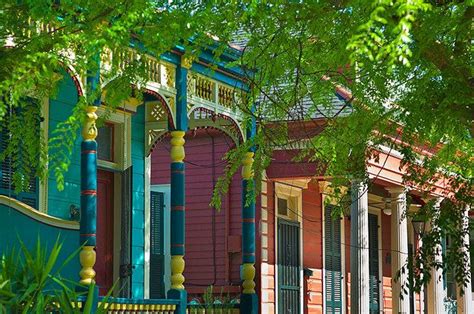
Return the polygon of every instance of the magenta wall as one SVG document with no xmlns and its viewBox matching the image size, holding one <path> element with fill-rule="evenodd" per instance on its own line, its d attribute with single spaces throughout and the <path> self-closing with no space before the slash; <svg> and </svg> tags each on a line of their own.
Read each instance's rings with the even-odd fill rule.
<svg viewBox="0 0 474 314">
<path fill-rule="evenodd" d="M 185 285 L 190 295 L 200 294 L 210 285 L 214 285 L 217 293 L 221 293 L 221 287 L 226 286 L 225 291 L 239 292 L 240 277 L 239 273 L 241 260 L 241 186 L 240 173 L 234 176 L 229 192 L 225 195 L 220 212 L 209 206 L 214 184 L 223 173 L 225 167 L 224 154 L 235 145 L 233 141 L 218 130 L 206 129 L 207 130 L 188 131 L 185 137 L 186 191 L 186 252 Z M 152 167 L 151 184 L 169 184 L 170 178 L 169 136 L 157 144 L 152 154 Z"/>
</svg>

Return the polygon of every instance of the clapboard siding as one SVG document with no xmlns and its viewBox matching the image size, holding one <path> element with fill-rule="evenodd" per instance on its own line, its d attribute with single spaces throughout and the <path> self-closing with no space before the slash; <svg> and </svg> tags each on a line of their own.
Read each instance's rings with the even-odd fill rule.
<svg viewBox="0 0 474 314">
<path fill-rule="evenodd" d="M 53 174 L 48 177 L 48 214 L 57 217 L 64 219 L 70 219 L 70 206 L 73 204 L 80 207 L 80 144 L 82 139 L 78 130 L 72 153 L 70 157 L 70 165 L 68 171 L 64 173 L 64 190 L 58 190 L 57 183 Z M 49 109 L 48 136 L 50 139 L 57 136 L 55 132 L 58 128 L 58 124 L 65 122 L 71 115 L 78 100 L 78 92 L 71 77 L 65 72 L 63 72 L 63 78 L 59 84 L 58 93 L 49 100 Z M 53 156 L 58 153 L 56 148 L 50 148 L 50 155 Z"/>
<path fill-rule="evenodd" d="M 239 275 L 241 259 L 241 253 L 228 254 L 226 244 L 229 236 L 241 236 L 241 187 L 240 172 L 233 178 L 229 193 L 223 198 L 221 211 L 217 211 L 209 206 L 214 185 L 224 172 L 225 162 L 223 158 L 233 144 L 230 138 L 215 130 L 199 130 L 188 132 L 185 137 L 186 191 L 186 267 L 184 275 L 186 279 L 185 285 L 189 291 L 204 291 L 205 287 L 212 284 L 216 286 L 232 285 L 238 286 L 240 282 Z M 152 154 L 152 165 L 151 184 L 170 184 L 170 152 L 169 137 L 165 137 L 156 146 Z M 226 227 L 226 212 L 230 212 L 229 226 Z M 213 229 L 215 233 L 214 240 L 212 235 Z M 213 241 L 216 245 L 213 251 Z M 212 223 L 214 219 L 214 228 Z"/>
</svg>

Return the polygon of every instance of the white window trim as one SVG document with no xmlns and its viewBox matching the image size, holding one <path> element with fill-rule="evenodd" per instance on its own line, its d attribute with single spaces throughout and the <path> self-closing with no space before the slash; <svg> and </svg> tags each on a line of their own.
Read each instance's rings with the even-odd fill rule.
<svg viewBox="0 0 474 314">
<path fill-rule="evenodd" d="M 292 185 L 290 180 L 288 183 L 284 182 L 274 182 L 274 221 L 275 261 L 274 267 L 275 277 L 275 281 L 274 285 L 275 289 L 275 311 L 278 311 L 278 270 L 277 260 L 278 254 L 278 218 L 281 217 L 287 219 L 290 217 L 284 216 L 280 216 L 278 213 L 277 202 L 278 198 L 288 199 L 288 197 L 297 197 L 298 210 L 297 211 L 296 218 L 300 225 L 299 232 L 299 237 L 300 267 L 299 274 L 300 280 L 299 284 L 300 288 L 300 313 L 304 313 L 304 294 L 303 253 L 303 237 L 302 206 L 302 193 L 303 187 L 300 186 L 298 182 Z"/>
<path fill-rule="evenodd" d="M 49 97 L 44 97 L 41 102 L 41 113 L 43 117 L 43 121 L 41 121 L 40 126 L 40 131 L 42 132 L 45 143 L 45 149 L 48 153 L 49 130 Z M 48 211 L 48 179 L 46 178 L 43 180 L 39 180 L 38 201 L 38 209 L 40 212 L 47 213 Z M 48 164 L 46 164 L 46 171 L 48 171 Z M 47 152 L 46 156 L 48 156 Z"/>
<path fill-rule="evenodd" d="M 97 111 L 99 117 L 103 115 L 107 114 L 106 122 L 114 125 L 114 153 L 114 162 L 107 161 L 98 159 L 97 162 L 98 167 L 120 171 L 127 169 L 131 164 L 131 113 L 119 110 L 118 109 L 113 111 L 107 112 L 107 108 L 100 106 Z"/>
</svg>

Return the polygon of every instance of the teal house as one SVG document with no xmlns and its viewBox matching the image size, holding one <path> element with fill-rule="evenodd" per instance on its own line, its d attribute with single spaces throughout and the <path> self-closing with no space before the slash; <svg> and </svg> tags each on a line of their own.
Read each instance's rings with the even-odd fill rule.
<svg viewBox="0 0 474 314">
<path fill-rule="evenodd" d="M 192 60 L 184 57 L 184 50 L 178 47 L 158 58 L 150 56 L 140 61 L 145 63 L 149 80 L 139 90 L 143 97 L 131 98 L 121 104 L 114 104 L 118 109 L 108 112 L 104 98 L 98 100 L 84 112 L 85 122 L 74 144 L 69 168 L 64 177 L 64 189 L 59 190 L 53 176 L 43 182 L 36 178 L 30 178 L 28 190 L 15 194 L 13 182 L 14 170 L 8 155 L 0 165 L 0 253 L 18 244 L 20 238 L 28 247 L 33 247 L 38 238 L 51 247 L 58 237 L 63 243 L 62 260 L 80 248 L 80 253 L 64 269 L 63 276 L 86 285 L 97 283 L 99 300 L 118 282 L 112 299 L 107 300 L 111 310 L 124 310 L 131 312 L 164 313 L 186 313 L 187 299 L 184 276 L 186 247 L 185 239 L 186 171 L 184 161 L 186 152 L 185 131 L 202 127 L 212 127 L 222 130 L 240 144 L 253 135 L 252 127 L 244 123 L 243 116 L 235 104 L 242 101 L 248 89 L 241 69 L 225 66 L 239 57 L 239 51 L 229 47 L 219 60 L 215 60 L 211 50 L 205 51 L 199 57 Z M 80 96 L 85 94 L 89 87 L 106 89 L 107 83 L 101 80 L 99 75 L 84 77 L 76 75 L 74 69 L 64 69 L 58 92 L 52 99 L 38 99 L 33 96 L 27 99 L 41 106 L 41 115 L 38 119 L 38 137 L 51 138 L 56 130 L 72 113 Z M 170 178 L 171 204 L 168 212 L 170 223 L 161 229 L 154 228 L 161 216 L 152 216 L 150 209 L 157 200 L 150 197 L 150 153 L 157 141 L 170 138 Z M 254 288 L 255 264 L 255 204 L 242 202 L 242 245 L 243 255 L 241 274 L 243 285 L 240 301 L 241 313 L 257 313 L 257 295 Z M 242 183 L 244 188 L 252 177 L 253 152 L 249 151 L 244 161 L 242 173 Z M 162 281 L 167 281 L 165 294 L 157 298 L 153 288 Z M 3 127 L 0 142 L 4 150 L 11 134 Z M 100 64 L 101 71 L 107 71 L 107 56 Z M 97 127 L 96 120 L 105 115 L 105 123 Z M 136 58 L 136 54 L 131 50 L 126 58 Z M 50 148 L 50 154 L 63 153 Z M 241 199 L 246 197 L 245 187 Z"/>
</svg>

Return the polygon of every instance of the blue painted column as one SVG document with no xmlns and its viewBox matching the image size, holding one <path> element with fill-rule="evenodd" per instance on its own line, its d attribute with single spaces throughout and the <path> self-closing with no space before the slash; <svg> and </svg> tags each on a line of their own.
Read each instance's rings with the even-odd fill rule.
<svg viewBox="0 0 474 314">
<path fill-rule="evenodd" d="M 176 129 L 171 132 L 171 189 L 171 213 L 170 217 L 171 221 L 171 288 L 168 294 L 168 298 L 179 299 L 180 303 L 174 313 L 185 314 L 187 305 L 187 293 L 184 287 L 184 283 L 185 279 L 183 275 L 185 267 L 184 254 L 185 256 L 185 166 L 184 162 L 185 154 L 184 146 L 185 142 L 184 137 L 186 131 L 188 127 L 187 112 L 187 73 L 192 63 L 186 60 L 182 60 L 176 71 L 176 88 L 177 92 L 176 109 Z"/>
<path fill-rule="evenodd" d="M 258 313 L 258 297 L 255 290 L 255 264 L 256 260 L 255 255 L 255 249 L 256 245 L 255 236 L 255 183 L 253 170 L 254 154 L 254 147 L 245 154 L 242 164 L 242 252 L 242 263 L 241 270 L 242 290 L 240 308 L 241 313 L 251 314 Z M 247 132 L 247 138 L 251 140 L 254 136 L 256 128 L 254 119 L 251 126 Z"/>
<path fill-rule="evenodd" d="M 80 245 L 83 246 L 79 256 L 81 267 L 80 274 L 80 283 L 85 286 L 95 285 L 95 277 L 96 273 L 94 267 L 96 260 L 96 253 L 95 249 L 96 243 L 97 198 L 97 144 L 96 139 L 98 132 L 96 125 L 97 115 L 97 106 L 100 105 L 100 98 L 96 98 L 93 102 L 93 105 L 86 108 L 86 115 L 84 125 L 82 130 L 81 157 L 81 194 L 80 199 L 81 209 L 80 232 Z M 87 77 L 88 90 L 92 94 L 96 92 L 99 81 L 99 68 L 97 71 Z M 98 287 L 94 286 L 93 291 L 93 299 L 91 312 L 95 313 L 97 307 L 98 293 Z"/>
</svg>

